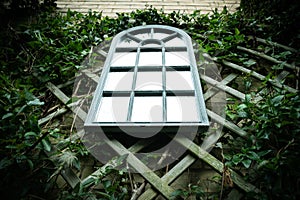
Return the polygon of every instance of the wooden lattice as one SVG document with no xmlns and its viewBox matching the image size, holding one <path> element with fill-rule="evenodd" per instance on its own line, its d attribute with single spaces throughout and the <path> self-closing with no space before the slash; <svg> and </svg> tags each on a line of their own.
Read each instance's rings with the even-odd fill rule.
<svg viewBox="0 0 300 200">
<path fill-rule="evenodd" d="M 187 149 L 187 153 L 170 169 L 162 177 L 153 172 L 140 160 L 133 154 L 138 152 L 151 142 L 140 140 L 129 148 L 125 148 L 119 141 L 114 139 L 105 141 L 111 148 L 121 156 L 127 153 L 127 163 L 137 171 L 151 171 L 148 173 L 141 173 L 144 182 L 134 195 L 133 198 L 142 200 L 149 199 L 154 199 L 157 195 L 161 195 L 168 199 L 177 188 L 172 187 L 171 184 L 173 182 L 197 160 L 201 160 L 221 175 L 228 174 L 234 185 L 246 192 L 254 191 L 259 193 L 259 189 L 245 181 L 241 175 L 235 171 L 224 166 L 223 162 L 218 159 L 200 147 L 200 145 L 190 139 L 181 137 L 183 138 L 176 139 L 178 143 Z M 229 95 L 241 100 L 245 100 L 245 94 L 242 92 L 227 85 L 243 74 L 247 74 L 259 81 L 266 80 L 275 87 L 284 88 L 290 92 L 298 92 L 296 84 L 296 89 L 290 86 L 281 84 L 281 80 L 285 79 L 291 72 L 295 71 L 299 74 L 299 68 L 290 64 L 284 63 L 264 54 L 242 47 L 238 47 L 238 50 L 248 53 L 249 55 L 258 57 L 274 63 L 283 63 L 284 67 L 276 79 L 268 79 L 263 75 L 239 65 L 225 60 L 218 62 L 224 67 L 229 68 L 234 72 L 229 74 L 220 81 L 212 78 L 202 73 L 200 78 L 213 87 L 205 91 L 204 97 L 206 102 L 220 91 L 224 91 Z M 86 117 L 86 110 L 74 106 L 76 102 L 70 103 L 70 97 L 67 96 L 59 89 L 65 85 L 59 87 L 48 82 L 47 87 L 62 103 L 65 107 L 60 109 L 44 118 L 39 120 L 40 126 L 53 118 L 63 114 L 70 110 L 76 114 L 74 115 L 84 121 Z M 97 176 L 106 166 L 106 164 L 82 180 L 70 168 L 62 169 L 60 173 L 71 187 L 74 188 L 79 185 L 83 186 L 87 186 L 93 178 Z M 240 137 L 247 138 L 248 134 L 237 125 L 208 109 L 206 110 L 211 120 L 222 125 Z M 96 83 L 99 79 L 99 73 L 102 68 L 98 66 L 98 68 L 94 68 L 83 70 L 79 76 L 84 76 L 92 81 Z M 294 51 L 294 49 L 277 44 L 269 43 L 262 39 L 256 40 L 266 45 L 277 46 L 286 50 Z M 97 55 L 106 58 L 107 45 L 94 51 Z M 84 131 L 81 130 L 76 135 L 72 135 L 71 139 L 83 137 Z M 260 93 L 258 90 L 255 101 L 261 100 Z M 152 185 L 144 191 L 145 183 Z M 217 61 L 215 58 L 209 58 L 210 62 Z M 59 144 L 56 148 L 62 148 Z M 222 137 L 223 133 L 219 136 Z"/>
</svg>

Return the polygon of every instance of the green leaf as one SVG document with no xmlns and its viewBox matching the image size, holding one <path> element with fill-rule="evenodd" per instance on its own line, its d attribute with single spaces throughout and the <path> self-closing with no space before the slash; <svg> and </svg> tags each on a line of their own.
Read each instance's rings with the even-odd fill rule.
<svg viewBox="0 0 300 200">
<path fill-rule="evenodd" d="M 183 193 L 184 192 L 180 189 L 178 189 L 173 192 L 171 194 L 172 197 L 176 197 L 182 195 Z"/>
<path fill-rule="evenodd" d="M 252 162 L 250 159 L 245 159 L 247 160 L 243 160 L 242 163 L 243 164 L 245 168 L 249 168 Z"/>
<path fill-rule="evenodd" d="M 278 106 L 284 97 L 284 95 L 279 95 L 277 96 L 272 99 L 271 98 L 271 102 L 274 106 Z"/>
<path fill-rule="evenodd" d="M 223 149 L 222 143 L 221 142 L 217 142 L 215 145 L 216 149 L 217 148 Z"/>
<path fill-rule="evenodd" d="M 232 120 L 234 120 L 237 116 L 237 115 L 228 111 L 227 110 L 226 115 Z"/>
<path fill-rule="evenodd" d="M 250 102 L 251 100 L 251 94 L 246 94 L 245 97 L 245 102 Z"/>
<path fill-rule="evenodd" d="M 3 169 L 7 167 L 12 164 L 13 164 L 13 160 L 8 158 L 9 157 L 7 157 L 3 158 L 0 162 L 0 169 Z"/>
<path fill-rule="evenodd" d="M 44 105 L 44 102 L 42 102 L 38 99 L 34 99 L 34 100 L 28 102 L 27 105 L 32 106 L 37 106 Z"/>
<path fill-rule="evenodd" d="M 248 59 L 250 60 L 243 62 L 243 64 L 247 66 L 248 67 L 249 67 L 256 64 L 256 61 L 252 59 Z"/>
<path fill-rule="evenodd" d="M 250 151 L 247 153 L 247 157 L 253 160 L 259 160 L 260 157 L 258 156 L 259 155 L 254 152 L 255 151 Z"/>
<path fill-rule="evenodd" d="M 239 117 L 243 118 L 247 118 L 248 116 L 247 112 L 243 111 L 238 111 L 238 113 Z"/>
<path fill-rule="evenodd" d="M 11 113 L 5 113 L 7 114 L 3 115 L 2 120 L 6 119 L 7 118 L 11 117 L 15 114 Z"/>
<path fill-rule="evenodd" d="M 236 27 L 235 29 L 235 35 L 239 35 L 240 33 L 240 32 Z"/>
<path fill-rule="evenodd" d="M 36 133 L 31 131 L 32 132 L 29 132 L 25 133 L 24 137 L 27 138 L 32 136 L 35 137 L 38 135 Z"/>
<path fill-rule="evenodd" d="M 49 152 L 51 151 L 51 146 L 50 142 L 45 139 L 44 139 L 40 142 L 42 142 L 43 146 L 44 149 Z"/>
<path fill-rule="evenodd" d="M 265 156 L 266 155 L 271 152 L 273 151 L 271 150 L 264 150 L 266 151 L 261 151 L 257 153 L 259 157 Z"/>
<path fill-rule="evenodd" d="M 107 189 L 112 185 L 110 180 L 106 180 L 104 181 L 103 182 L 103 186 L 106 190 Z"/>
<path fill-rule="evenodd" d="M 236 165 L 240 163 L 241 162 L 241 158 L 237 155 L 234 155 L 232 159 L 232 162 Z"/>
<path fill-rule="evenodd" d="M 238 104 L 238 109 L 241 110 L 245 109 L 246 107 L 247 109 L 247 105 L 245 104 L 240 104 L 239 106 Z"/>
<path fill-rule="evenodd" d="M 33 160 L 27 159 L 28 164 L 31 170 L 35 169 L 34 168 L 34 165 L 32 161 Z"/>
<path fill-rule="evenodd" d="M 93 191 L 93 193 L 100 195 L 98 196 L 102 196 L 106 199 L 111 199 L 111 196 L 103 192 L 99 191 Z M 92 199 L 91 197 L 90 199 Z M 95 199 L 96 199 L 96 198 L 95 197 Z M 101 197 L 101 199 L 102 199 L 102 198 Z"/>
</svg>

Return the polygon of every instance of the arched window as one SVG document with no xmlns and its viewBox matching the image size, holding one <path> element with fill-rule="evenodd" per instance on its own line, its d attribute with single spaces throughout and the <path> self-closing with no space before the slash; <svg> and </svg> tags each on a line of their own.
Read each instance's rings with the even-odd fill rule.
<svg viewBox="0 0 300 200">
<path fill-rule="evenodd" d="M 200 127 L 208 127 L 208 120 L 195 58 L 193 49 L 190 37 L 183 31 L 179 29 L 167 26 L 159 25 L 147 25 L 132 28 L 117 34 L 112 41 L 98 85 L 85 124 L 85 129 L 96 131 L 100 127 L 108 127 L 112 128 L 123 127 L 132 127 L 140 132 L 144 127 L 150 128 L 159 126 L 168 128 L 186 126 Z"/>
</svg>

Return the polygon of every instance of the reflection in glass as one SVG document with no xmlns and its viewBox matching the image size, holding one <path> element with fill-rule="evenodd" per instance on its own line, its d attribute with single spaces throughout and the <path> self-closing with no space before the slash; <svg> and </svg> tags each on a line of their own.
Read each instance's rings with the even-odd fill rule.
<svg viewBox="0 0 300 200">
<path fill-rule="evenodd" d="M 168 96 L 167 99 L 167 121 L 170 122 L 195 122 L 199 121 L 199 120 L 196 107 L 196 100 L 194 96 L 190 97 L 191 96 Z"/>
<path fill-rule="evenodd" d="M 147 91 L 162 90 L 162 72 L 155 72 L 148 71 L 144 72 L 139 72 L 137 73 L 136 88 L 135 90 L 142 91 Z"/>
<path fill-rule="evenodd" d="M 185 51 L 181 51 L 179 52 L 166 52 L 165 55 L 165 61 L 166 59 L 165 65 L 168 66 L 183 66 L 190 65 L 190 63 L 188 57 L 188 53 Z"/>
<path fill-rule="evenodd" d="M 192 79 L 192 75 L 190 71 L 167 71 L 166 74 L 166 89 L 169 90 L 194 90 L 193 80 Z"/>
<path fill-rule="evenodd" d="M 142 66 L 161 66 L 162 64 L 162 53 L 160 52 L 141 52 L 140 55 L 139 60 L 139 64 L 137 65 Z"/>
<path fill-rule="evenodd" d="M 133 73 L 134 72 L 111 72 L 107 74 L 109 75 L 108 76 L 104 87 L 104 91 L 130 91 L 132 87 Z"/>
<path fill-rule="evenodd" d="M 141 97 L 137 96 L 139 97 L 134 97 L 134 102 L 132 110 L 132 116 L 131 121 L 134 122 L 162 122 L 163 118 L 163 116 L 162 97 L 153 97 L 149 96 Z"/>
<path fill-rule="evenodd" d="M 101 100 L 99 108 L 99 110 L 95 119 L 95 122 L 126 122 L 128 109 L 129 97 L 103 97 Z"/>
</svg>

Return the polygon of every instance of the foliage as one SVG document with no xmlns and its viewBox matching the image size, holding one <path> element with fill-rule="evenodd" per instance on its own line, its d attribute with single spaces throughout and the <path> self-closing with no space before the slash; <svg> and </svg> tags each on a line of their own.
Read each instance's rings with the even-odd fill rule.
<svg viewBox="0 0 300 200">
<path fill-rule="evenodd" d="M 276 40 L 281 43 L 289 45 L 295 45 L 295 48 L 299 48 L 299 33 L 300 24 L 299 22 L 300 18 L 300 14 L 299 10 L 300 8 L 300 2 L 297 0 L 269 0 L 265 1 L 255 0 L 241 0 L 241 10 L 243 15 L 245 19 L 256 19 L 253 22 L 260 25 L 259 29 L 264 31 L 260 33 L 265 37 L 270 37 L 274 40 Z"/>
<path fill-rule="evenodd" d="M 239 143 L 232 141 L 233 145 L 240 148 L 239 152 L 232 150 L 226 157 L 228 166 L 242 166 L 252 170 L 249 174 L 249 180 L 255 182 L 264 192 L 264 196 L 268 198 L 284 199 L 287 198 L 294 199 L 299 195 L 298 191 L 299 187 L 297 184 L 299 177 L 298 163 L 296 158 L 299 156 L 300 140 L 300 127 L 299 123 L 294 123 L 300 121 L 300 100 L 298 94 L 292 93 L 292 94 L 280 89 L 272 89 L 271 91 L 263 95 L 263 99 L 258 102 L 254 101 L 250 93 L 244 102 L 236 107 L 238 120 L 244 120 L 244 129 L 251 133 L 247 142 Z"/>
<path fill-rule="evenodd" d="M 56 6 L 55 1 L 57 0 L 44 0 L 43 2 L 38 0 L 7 0 L 1 2 L 1 7 L 3 7 L 5 9 L 10 9 L 15 11 L 16 10 L 24 9 L 37 10 L 41 8 L 42 7 Z M 7 4 L 6 6 L 4 5 Z"/>
<path fill-rule="evenodd" d="M 0 173 L 3 178 L 0 187 L 1 193 L 12 194 L 14 199 L 28 198 L 32 195 L 47 199 L 55 186 L 54 179 L 65 166 L 72 167 L 77 170 L 82 170 L 78 159 L 87 155 L 87 151 L 79 140 L 74 141 L 66 140 L 67 135 L 59 129 L 41 128 L 38 124 L 38 120 L 46 115 L 53 104 L 53 100 L 45 88 L 45 84 L 50 81 L 55 84 L 63 83 L 73 78 L 76 72 L 83 67 L 81 63 L 90 51 L 91 46 L 96 46 L 105 40 L 126 29 L 136 26 L 147 24 L 162 24 L 169 25 L 183 29 L 190 34 L 202 49 L 201 50 L 221 60 L 227 59 L 241 63 L 252 69 L 256 70 L 257 62 L 251 58 L 237 52 L 236 47 L 241 44 L 253 45 L 245 35 L 259 36 L 265 34 L 271 34 L 270 30 L 255 19 L 244 18 L 241 12 L 230 14 L 225 7 L 220 13 L 217 9 L 210 14 L 201 14 L 200 10 L 189 15 L 184 13 L 174 12 L 167 14 L 148 5 L 145 9 L 133 11 L 129 13 L 119 13 L 116 19 L 102 16 L 102 13 L 90 12 L 86 15 L 70 11 L 64 15 L 52 11 L 39 12 L 30 23 L 13 24 L 7 23 L 1 32 L 0 51 L 0 79 L 1 89 L 0 114 L 1 133 L 0 140 L 1 150 Z M 232 147 L 232 151 L 223 153 L 228 166 L 254 170 L 248 173 L 248 180 L 262 189 L 267 197 L 292 197 L 292 192 L 297 191 L 295 187 L 299 177 L 296 163 L 299 146 L 299 126 L 295 121 L 299 120 L 299 97 L 295 94 L 290 94 L 282 90 L 271 89 L 260 102 L 254 102 L 250 93 L 243 103 L 237 101 L 227 112 L 230 119 L 234 121 L 244 120 L 244 129 L 251 134 L 250 140 L 226 138 L 224 142 Z M 101 176 L 95 178 L 91 185 L 103 185 L 100 191 L 93 190 L 89 187 L 77 188 L 73 190 L 65 187 L 52 198 L 69 199 L 83 199 L 91 195 L 104 199 L 123 199 L 129 196 L 128 178 L 125 173 L 107 167 Z M 188 191 L 178 191 L 174 196 L 188 197 L 194 195 L 200 198 L 204 198 L 203 190 L 196 185 L 191 185 Z M 50 141 L 61 140 L 63 148 L 53 152 Z M 295 56 L 287 52 L 278 54 L 278 58 Z M 284 186 L 282 182 L 289 178 L 291 184 Z M 50 152 L 54 154 L 50 159 L 44 154 Z M 67 88 L 66 93 L 70 96 L 72 88 Z M 251 85 L 245 77 L 245 84 Z M 276 191 L 282 191 L 279 195 Z"/>
<path fill-rule="evenodd" d="M 196 199 L 201 199 L 205 197 L 205 192 L 202 188 L 197 185 L 189 185 L 188 190 L 179 189 L 172 193 L 172 195 L 171 199 L 175 199 L 179 197 L 183 199 L 187 199 L 193 196 L 195 196 Z"/>
</svg>

